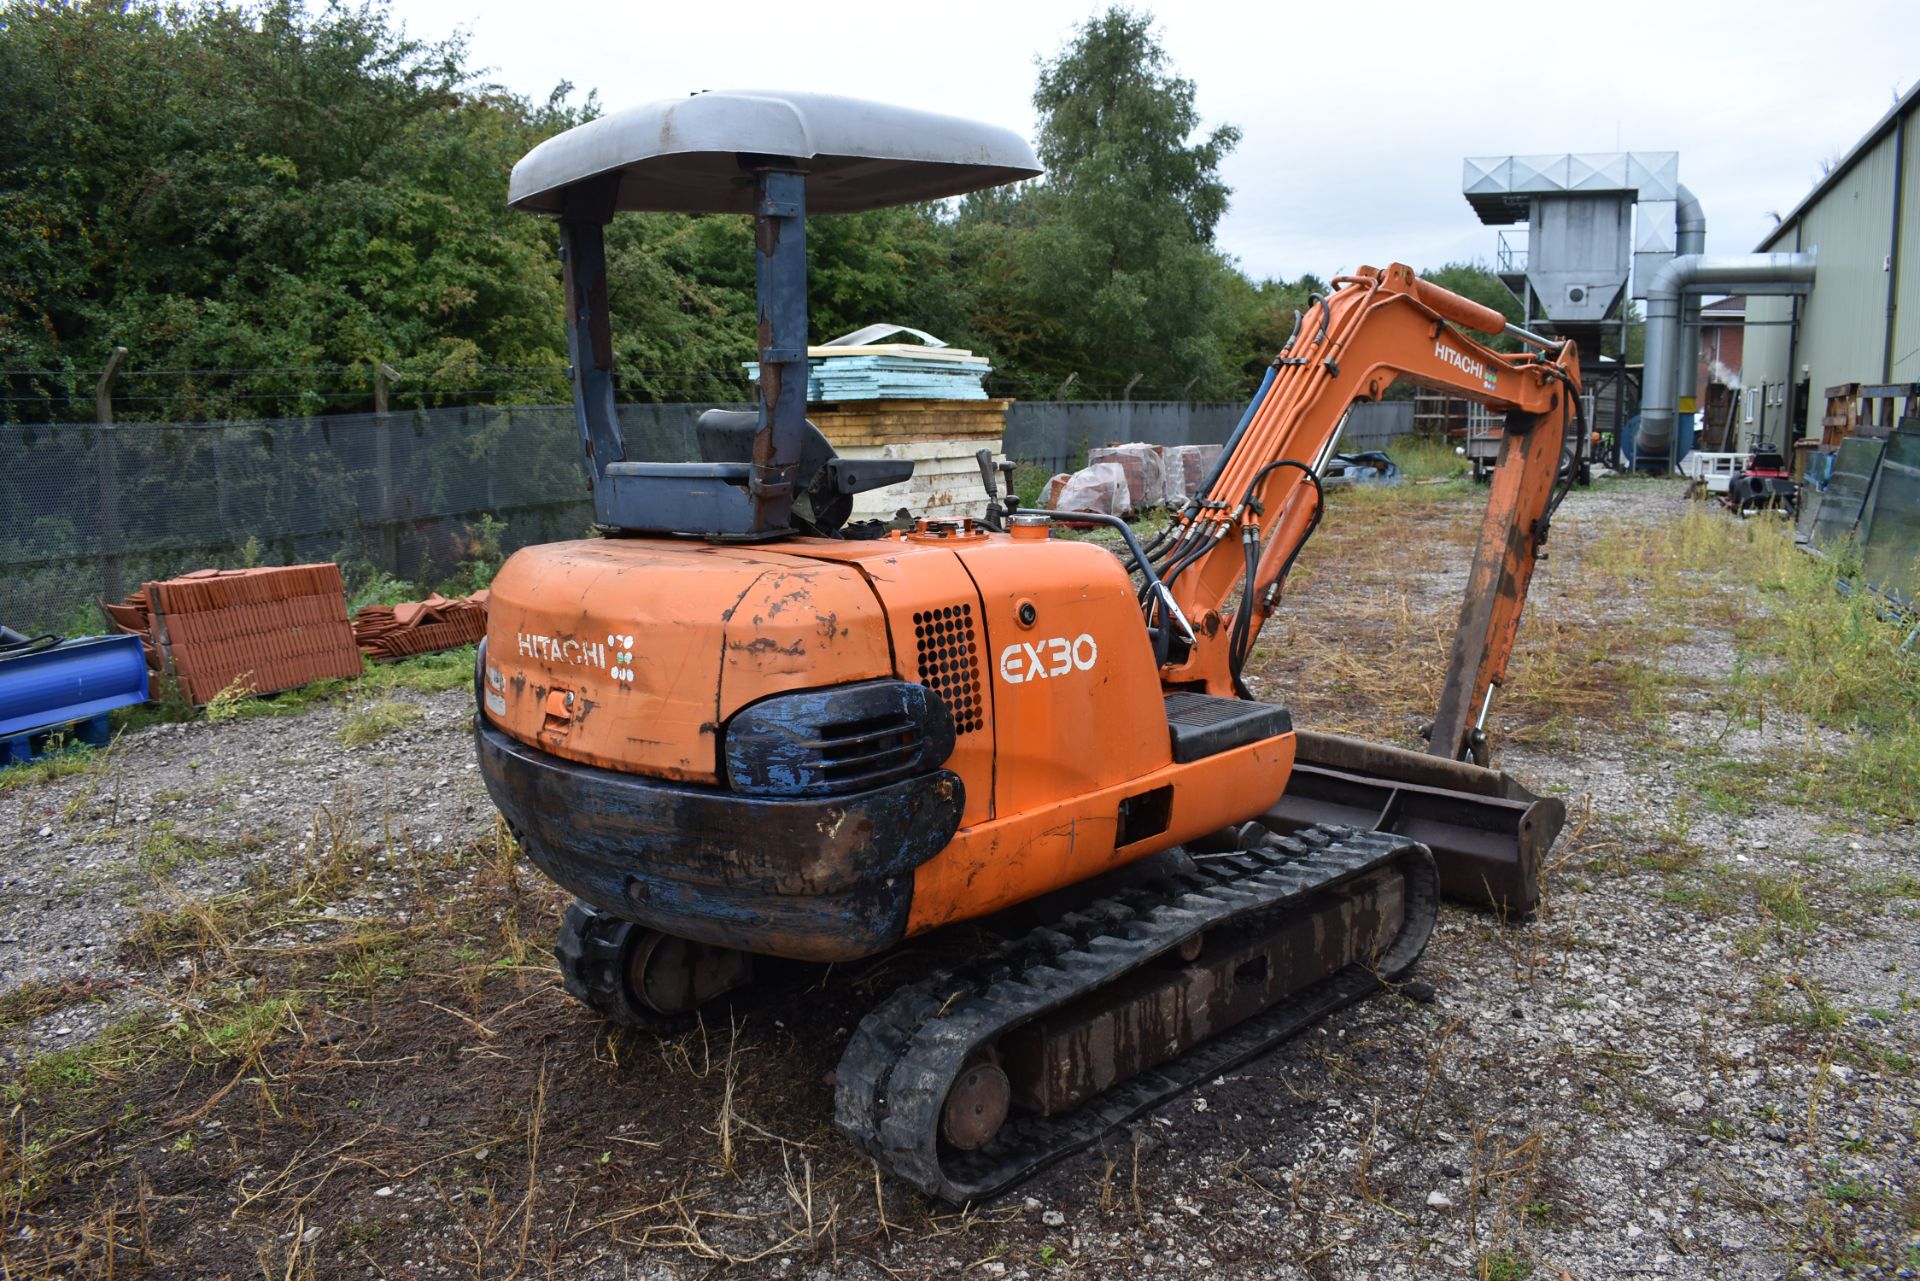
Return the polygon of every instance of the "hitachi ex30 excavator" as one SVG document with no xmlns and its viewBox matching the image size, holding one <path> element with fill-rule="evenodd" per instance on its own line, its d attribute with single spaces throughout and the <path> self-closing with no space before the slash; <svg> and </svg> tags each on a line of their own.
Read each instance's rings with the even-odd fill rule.
<svg viewBox="0 0 1920 1281">
<path fill-rule="evenodd" d="M 853 494 L 905 480 L 909 464 L 841 459 L 807 420 L 806 217 L 951 196 L 1037 174 L 1030 147 L 1007 130 L 910 110 L 804 93 L 702 93 L 605 116 L 544 142 L 514 168 L 511 203 L 559 219 L 574 399 L 600 537 L 519 550 L 496 576 L 476 674 L 478 753 L 488 789 L 529 858 L 576 897 L 556 948 L 566 988 L 621 1024 L 667 1031 L 751 978 L 755 955 L 835 962 L 872 957 L 941 927 L 1028 906 L 1046 922 L 885 999 L 853 1031 L 836 1075 L 836 1122 L 850 1141 L 906 1183 L 955 1202 L 988 1195 L 1404 973 L 1424 949 L 1442 892 L 1517 914 L 1534 906 L 1538 862 L 1564 811 L 1484 767 L 1484 725 L 1577 425 L 1578 363 L 1573 347 L 1526 334 L 1523 354 L 1500 354 L 1466 332 L 1500 333 L 1504 319 L 1395 265 L 1345 276 L 1304 315 L 1201 487 L 1161 535 L 1143 545 L 1122 521 L 1026 510 L 994 491 L 979 519 L 848 524 Z M 1380 396 L 1399 378 L 1505 410 L 1503 447 L 1428 753 L 1297 731 L 1285 706 L 1249 697 L 1243 669 L 1324 506 L 1318 480 L 1350 403 Z M 758 411 L 704 415 L 694 462 L 629 459 L 617 421 L 603 226 L 626 209 L 744 213 L 754 220 L 760 373 Z M 1125 551 L 1054 534 L 1061 520 L 1112 525 Z"/>
</svg>

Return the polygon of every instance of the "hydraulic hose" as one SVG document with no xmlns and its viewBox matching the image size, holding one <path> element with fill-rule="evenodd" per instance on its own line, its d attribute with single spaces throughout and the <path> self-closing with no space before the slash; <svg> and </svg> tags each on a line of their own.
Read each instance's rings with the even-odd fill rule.
<svg viewBox="0 0 1920 1281">
<path fill-rule="evenodd" d="M 1576 385 L 1563 369 L 1552 364 L 1544 366 L 1562 383 L 1571 402 L 1571 409 L 1562 433 L 1561 456 L 1566 456 L 1567 432 L 1573 431 L 1577 441 L 1585 442 L 1588 432 L 1583 403 Z M 1543 525 L 1550 520 L 1571 490 L 1577 467 L 1570 467 L 1562 474 L 1557 474 L 1555 489 L 1541 518 Z"/>
<path fill-rule="evenodd" d="M 1196 510 L 1201 506 L 1230 459 L 1277 376 L 1276 367 L 1269 365 L 1258 388 L 1200 486 L 1197 493 L 1189 496 L 1189 509 Z"/>
<path fill-rule="evenodd" d="M 1257 540 L 1250 541 L 1241 609 L 1237 614 L 1229 637 L 1228 658 L 1230 675 L 1237 694 L 1244 699 L 1253 697 L 1243 682 L 1242 672 L 1252 646 L 1252 617 L 1261 595 L 1272 595 L 1275 600 L 1291 569 L 1323 517 L 1325 509 L 1324 489 L 1314 469 L 1295 460 L 1275 460 L 1262 467 L 1248 488 L 1242 504 L 1250 502 L 1264 478 L 1278 467 L 1293 467 L 1302 470 L 1315 492 L 1315 507 L 1308 525 L 1267 587 L 1258 590 L 1255 580 L 1258 570 L 1259 548 Z"/>
<path fill-rule="evenodd" d="M 1260 540 L 1256 534 L 1243 540 L 1244 566 L 1242 601 L 1235 617 L 1228 645 L 1229 672 L 1235 692 L 1240 698 L 1251 700 L 1252 696 L 1242 679 L 1242 672 L 1250 645 L 1252 612 L 1256 601 L 1255 589 L 1260 551 Z"/>
</svg>

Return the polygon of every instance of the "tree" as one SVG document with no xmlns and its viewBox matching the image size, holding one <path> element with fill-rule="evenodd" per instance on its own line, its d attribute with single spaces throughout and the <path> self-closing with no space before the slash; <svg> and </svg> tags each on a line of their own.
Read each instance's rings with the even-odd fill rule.
<svg viewBox="0 0 1920 1281">
<path fill-rule="evenodd" d="M 1162 395 L 1192 387 L 1200 394 L 1223 394 L 1239 381 L 1227 348 L 1233 325 L 1234 269 L 1211 245 L 1230 193 L 1217 168 L 1239 139 L 1239 130 L 1226 124 L 1191 142 L 1200 124 L 1193 82 L 1176 75 L 1147 15 L 1116 6 L 1083 24 L 1062 53 L 1041 65 L 1034 101 L 1042 116 L 1037 153 L 1048 171 L 1045 180 L 1016 198 L 983 206 L 1020 231 L 1012 250 L 1016 269 L 1002 302 L 1025 319 L 1009 356 L 1024 373 L 1053 382 L 1074 371 L 1089 390 L 1112 392 L 1136 377 Z M 963 208 L 962 223 L 982 206 Z"/>
<path fill-rule="evenodd" d="M 1193 81 L 1174 75 L 1169 58 L 1152 29 L 1152 15 L 1115 6 L 1082 26 L 1075 41 L 1051 62 L 1042 64 L 1033 101 L 1044 117 L 1036 149 L 1057 190 L 1072 193 L 1076 187 L 1120 181 L 1154 196 L 1156 205 L 1171 200 L 1185 212 L 1192 240 L 1211 245 L 1218 221 L 1227 209 L 1230 190 L 1219 178 L 1218 166 L 1242 138 L 1238 127 L 1223 123 L 1198 143 L 1188 143 L 1200 126 Z"/>
<path fill-rule="evenodd" d="M 1295 280 L 1269 279 L 1255 283 L 1236 271 L 1233 278 L 1235 323 L 1231 341 L 1231 352 L 1242 382 L 1250 387 L 1261 380 L 1269 363 L 1293 335 L 1297 318 L 1302 323 L 1314 297 L 1327 295 L 1329 285 L 1309 272 Z"/>
<path fill-rule="evenodd" d="M 563 400 L 566 360 L 554 226 L 505 207 L 510 167 L 539 141 L 596 113 L 595 101 L 569 109 L 566 85 L 541 104 L 475 81 L 462 42 L 407 38 L 382 0 L 310 8 L 299 0 L 89 3 L 84 0 L 0 0 L 0 81 L 9 87 L 9 122 L 0 140 L 0 418 L 90 418 L 92 381 L 116 343 L 133 349 L 123 417 L 172 420 L 261 417 L 367 409 L 375 360 L 403 370 L 394 405 Z M 1213 243 L 1231 194 L 1218 169 L 1240 137 L 1233 125 L 1203 126 L 1192 81 L 1178 75 L 1147 14 L 1116 6 L 1088 20 L 1037 75 L 1045 180 L 937 204 L 814 219 L 809 226 L 810 310 L 816 340 L 880 320 L 920 327 L 987 355 L 1006 385 L 1049 393 L 1073 372 L 1084 395 L 1116 394 L 1138 376 L 1137 395 L 1237 396 L 1261 373 L 1309 290 L 1308 280 L 1249 282 Z M 620 394 L 642 400 L 741 399 L 755 334 L 750 227 L 742 216 L 621 214 L 607 236 Z"/>
<path fill-rule="evenodd" d="M 58 415 L 64 384 L 85 386 L 116 342 L 134 349 L 136 365 L 189 371 L 133 388 L 138 417 L 223 417 L 363 407 L 374 359 L 422 372 L 412 385 L 554 396 L 563 362 L 552 229 L 504 207 L 511 163 L 543 137 L 578 120 L 554 98 L 544 108 L 472 81 L 459 40 L 427 44 L 398 34 L 381 5 L 331 6 L 312 17 L 294 0 L 243 9 L 216 3 L 189 9 L 16 0 L 0 12 L 0 76 L 12 89 L 11 123 L 0 144 L 0 365 L 25 405 Z M 497 387 L 500 367 L 522 372 L 523 388 Z M 191 371 L 248 370 L 230 379 Z"/>
</svg>

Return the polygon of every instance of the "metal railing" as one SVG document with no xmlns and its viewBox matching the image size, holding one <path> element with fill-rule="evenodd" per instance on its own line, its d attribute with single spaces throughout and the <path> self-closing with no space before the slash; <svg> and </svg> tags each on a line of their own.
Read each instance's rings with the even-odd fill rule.
<svg viewBox="0 0 1920 1281">
<path fill-rule="evenodd" d="M 1523 274 L 1527 271 L 1528 257 L 1527 233 L 1523 231 L 1500 230 L 1497 237 L 1496 254 L 1497 273 L 1503 275 Z"/>
</svg>

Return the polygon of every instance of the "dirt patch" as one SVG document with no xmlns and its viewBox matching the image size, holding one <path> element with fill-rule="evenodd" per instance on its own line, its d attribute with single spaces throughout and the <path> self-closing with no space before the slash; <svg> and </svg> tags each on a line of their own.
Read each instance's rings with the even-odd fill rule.
<svg viewBox="0 0 1920 1281">
<path fill-rule="evenodd" d="M 1573 803 L 1539 919 L 1519 927 L 1449 907 L 1417 975 L 1434 990 L 1367 1001 L 987 1205 L 956 1212 L 877 1177 L 832 1131 L 830 1073 L 859 1013 L 963 940 L 937 940 L 863 967 L 772 966 L 729 1015 L 667 1041 L 606 1029 L 561 992 L 546 954 L 564 899 L 514 857 L 473 774 L 466 692 L 380 694 L 391 730 L 347 747 L 375 698 L 318 705 L 299 716 L 140 730 L 117 748 L 111 768 L 1 792 L 0 1048 L 10 1065 L 0 1246 L 12 1276 L 759 1277 L 1768 1277 L 1914 1268 L 1916 1252 L 1916 905 L 1907 828 L 1786 804 L 1764 764 L 1783 751 L 1838 750 L 1841 742 L 1788 715 L 1752 722 L 1737 669 L 1738 581 L 1708 573 L 1680 590 L 1616 576 L 1609 541 L 1677 514 L 1678 488 L 1630 481 L 1574 494 L 1555 530 L 1513 675 L 1492 722 L 1504 765 Z M 1444 663 L 1476 495 L 1432 486 L 1412 496 L 1340 495 L 1255 661 L 1255 691 L 1293 706 L 1299 723 L 1414 744 Z"/>
</svg>

